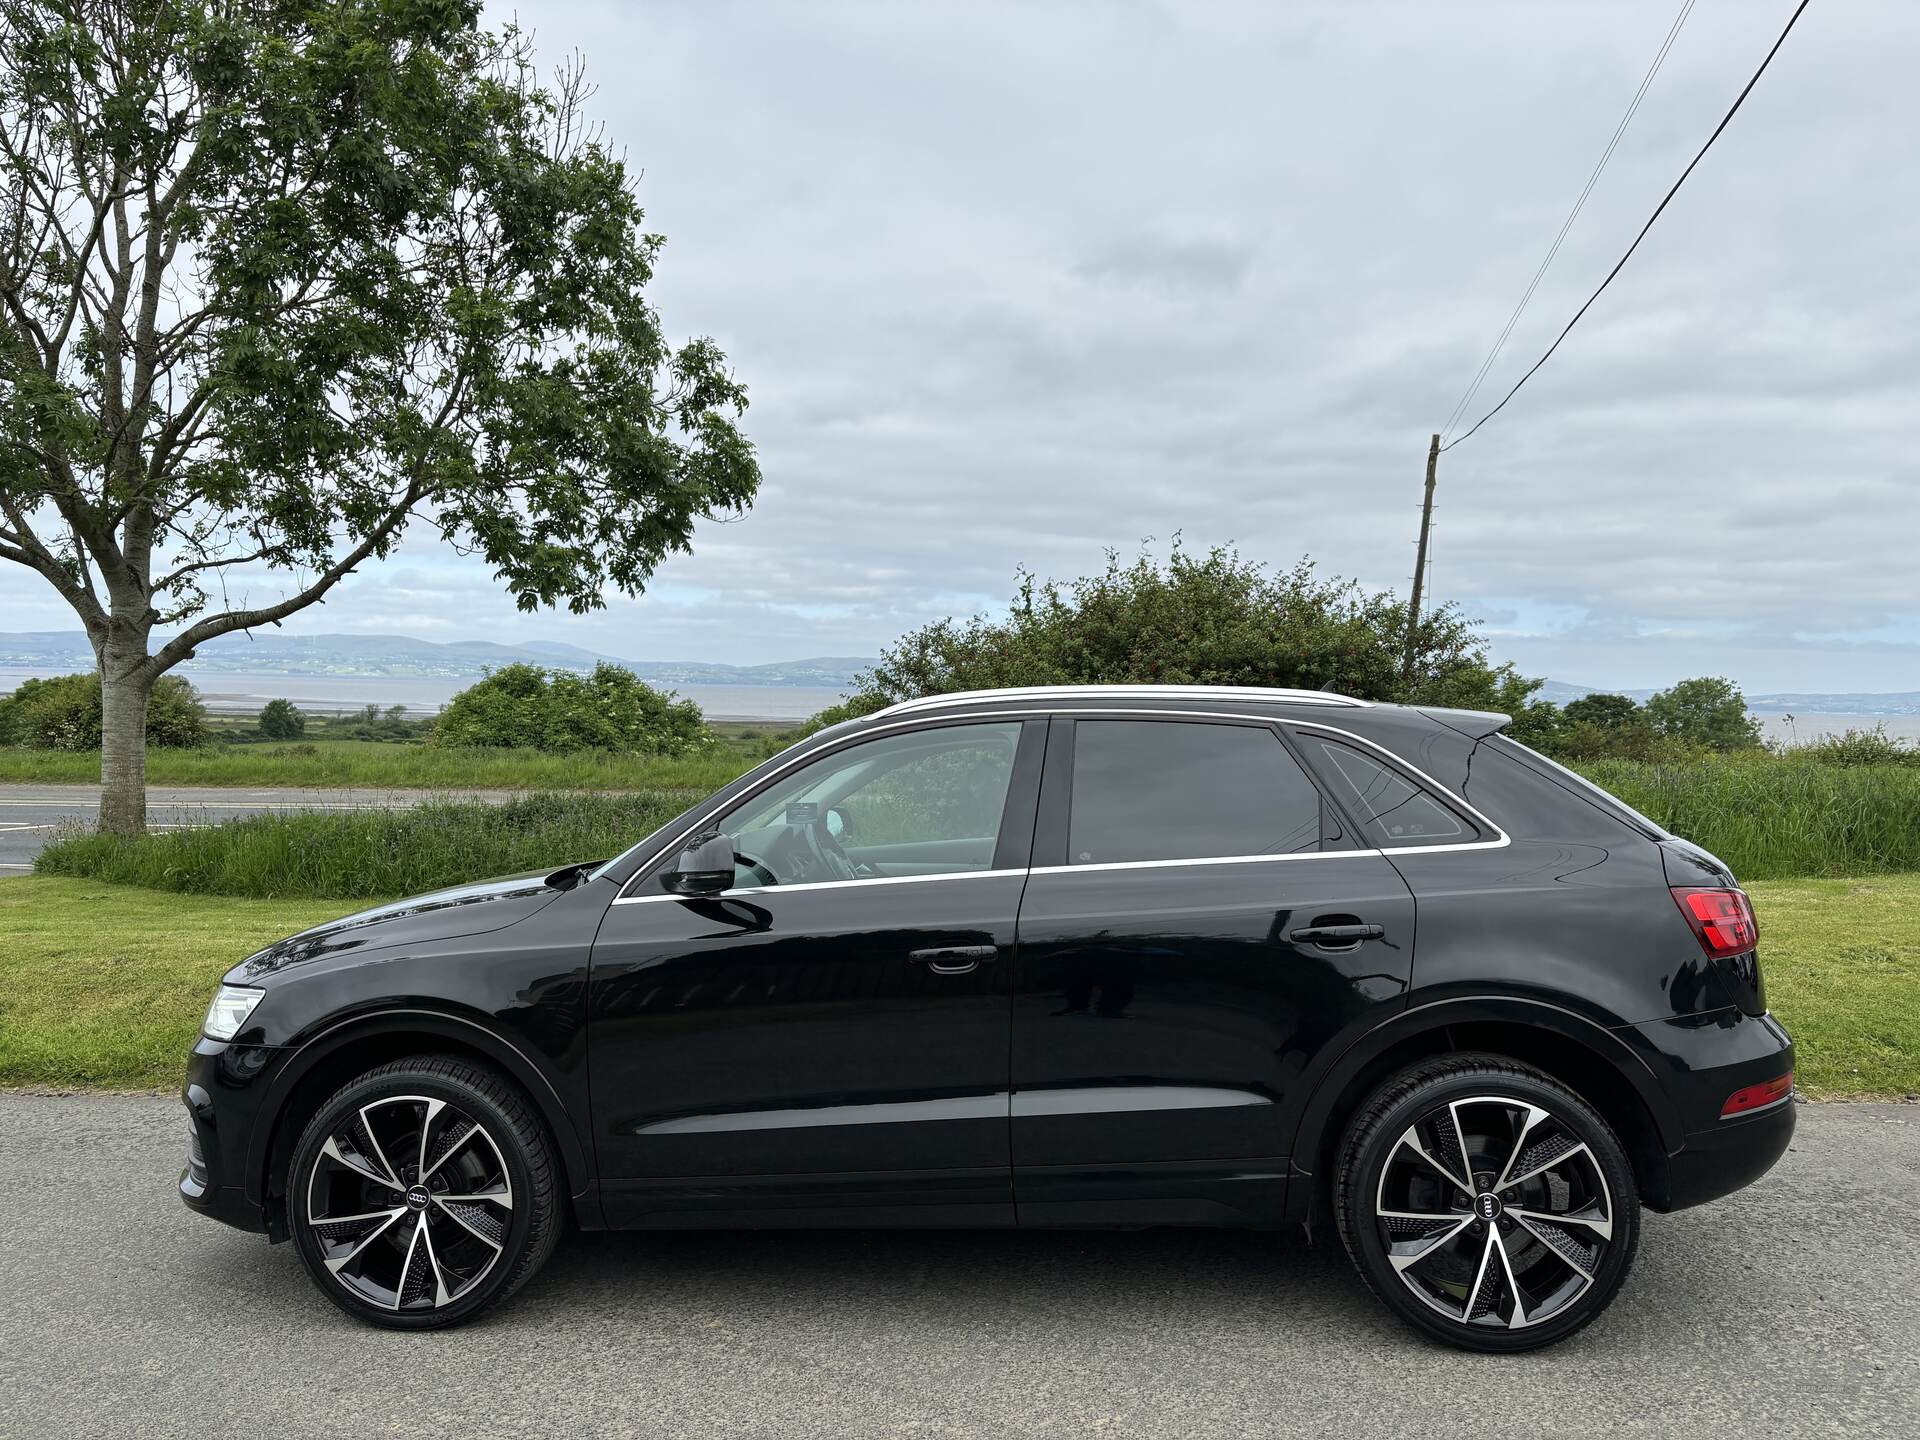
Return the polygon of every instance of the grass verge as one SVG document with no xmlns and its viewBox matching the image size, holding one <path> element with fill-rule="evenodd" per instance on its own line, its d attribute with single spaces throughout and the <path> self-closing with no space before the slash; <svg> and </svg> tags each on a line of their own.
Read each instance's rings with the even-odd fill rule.
<svg viewBox="0 0 1920 1440">
<path fill-rule="evenodd" d="M 70 1088 L 143 1088 L 179 1085 L 190 1047 L 218 979 L 233 963 L 272 940 L 338 914 L 339 904 L 223 899 L 219 901 L 63 878 L 24 877 L 0 884 L 0 1085 Z"/>
<path fill-rule="evenodd" d="M 35 872 L 204 895 L 354 899 L 410 894 L 484 878 L 616 855 L 693 804 L 705 792 L 688 789 L 612 795 L 527 795 L 500 803 L 465 800 L 436 801 L 406 810 L 376 809 L 269 813 L 131 839 L 95 833 L 77 834 L 51 845 L 36 857 Z"/>
<path fill-rule="evenodd" d="M 178 1085 L 188 1047 L 218 978 L 231 964 L 270 940 L 339 913 L 339 903 L 211 899 L 60 877 L 34 876 L 0 883 L 0 1086 L 140 1088 Z M 1822 1099 L 1910 1097 L 1920 1088 L 1920 874 L 1865 879 L 1757 883 L 1752 889 L 1763 927 L 1763 959 L 1771 1003 L 1798 1041 L 1800 1085 Z"/>
</svg>

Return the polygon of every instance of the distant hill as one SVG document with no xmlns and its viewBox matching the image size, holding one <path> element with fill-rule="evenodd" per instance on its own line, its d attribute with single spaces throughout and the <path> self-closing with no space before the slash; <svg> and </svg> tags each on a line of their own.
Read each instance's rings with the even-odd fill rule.
<svg viewBox="0 0 1920 1440">
<path fill-rule="evenodd" d="M 651 683 L 839 688 L 874 662 L 862 657 L 817 657 L 773 664 L 738 666 L 715 662 L 638 661 L 600 654 L 568 643 L 543 641 L 514 646 L 485 641 L 433 642 L 405 636 L 345 634 L 301 635 L 259 632 L 224 636 L 200 647 L 195 658 L 179 668 L 187 675 L 332 675 L 469 677 L 512 663 L 530 663 L 556 669 L 584 671 L 603 661 L 623 665 Z M 0 668 L 64 671 L 90 670 L 95 662 L 84 634 L 77 631 L 0 633 Z"/>
</svg>

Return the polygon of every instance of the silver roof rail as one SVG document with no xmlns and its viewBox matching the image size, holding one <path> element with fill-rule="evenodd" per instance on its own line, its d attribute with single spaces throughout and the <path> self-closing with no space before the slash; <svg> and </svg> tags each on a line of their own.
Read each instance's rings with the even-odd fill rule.
<svg viewBox="0 0 1920 1440">
<path fill-rule="evenodd" d="M 1036 686 L 957 692 L 921 697 L 896 703 L 876 713 L 886 715 L 1003 700 L 1067 700 L 1081 698 L 1139 700 L 1166 699 L 1232 700 L 1244 703 L 1279 703 L 1351 708 L 1369 707 L 1373 702 L 1330 692 L 1280 688 L 1231 686 L 1112 684 L 1108 685 Z"/>
</svg>

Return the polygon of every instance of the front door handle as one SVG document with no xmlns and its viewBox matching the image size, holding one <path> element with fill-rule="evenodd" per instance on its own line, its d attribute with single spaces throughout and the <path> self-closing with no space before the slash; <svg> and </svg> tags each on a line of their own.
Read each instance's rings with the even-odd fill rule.
<svg viewBox="0 0 1920 1440">
<path fill-rule="evenodd" d="M 991 945 L 972 945 L 967 946 L 939 947 L 915 950 L 908 953 L 909 962 L 926 964 L 933 974 L 954 975 L 968 973 L 978 968 L 981 963 L 995 960 L 998 947 Z"/>
<path fill-rule="evenodd" d="M 1329 949 L 1348 949 L 1356 947 L 1361 941 L 1385 938 L 1384 926 L 1374 923 L 1352 922 L 1326 924 L 1318 923 L 1291 931 L 1288 938 L 1296 944 L 1310 944 Z"/>
</svg>

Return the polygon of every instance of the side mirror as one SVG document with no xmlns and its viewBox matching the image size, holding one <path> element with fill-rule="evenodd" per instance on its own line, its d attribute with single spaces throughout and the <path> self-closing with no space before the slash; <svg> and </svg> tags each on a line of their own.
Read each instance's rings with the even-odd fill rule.
<svg viewBox="0 0 1920 1440">
<path fill-rule="evenodd" d="M 694 837 L 679 854 L 672 868 L 663 875 L 663 885 L 672 893 L 689 896 L 715 896 L 732 887 L 735 876 L 733 838 L 720 832 Z"/>
</svg>

